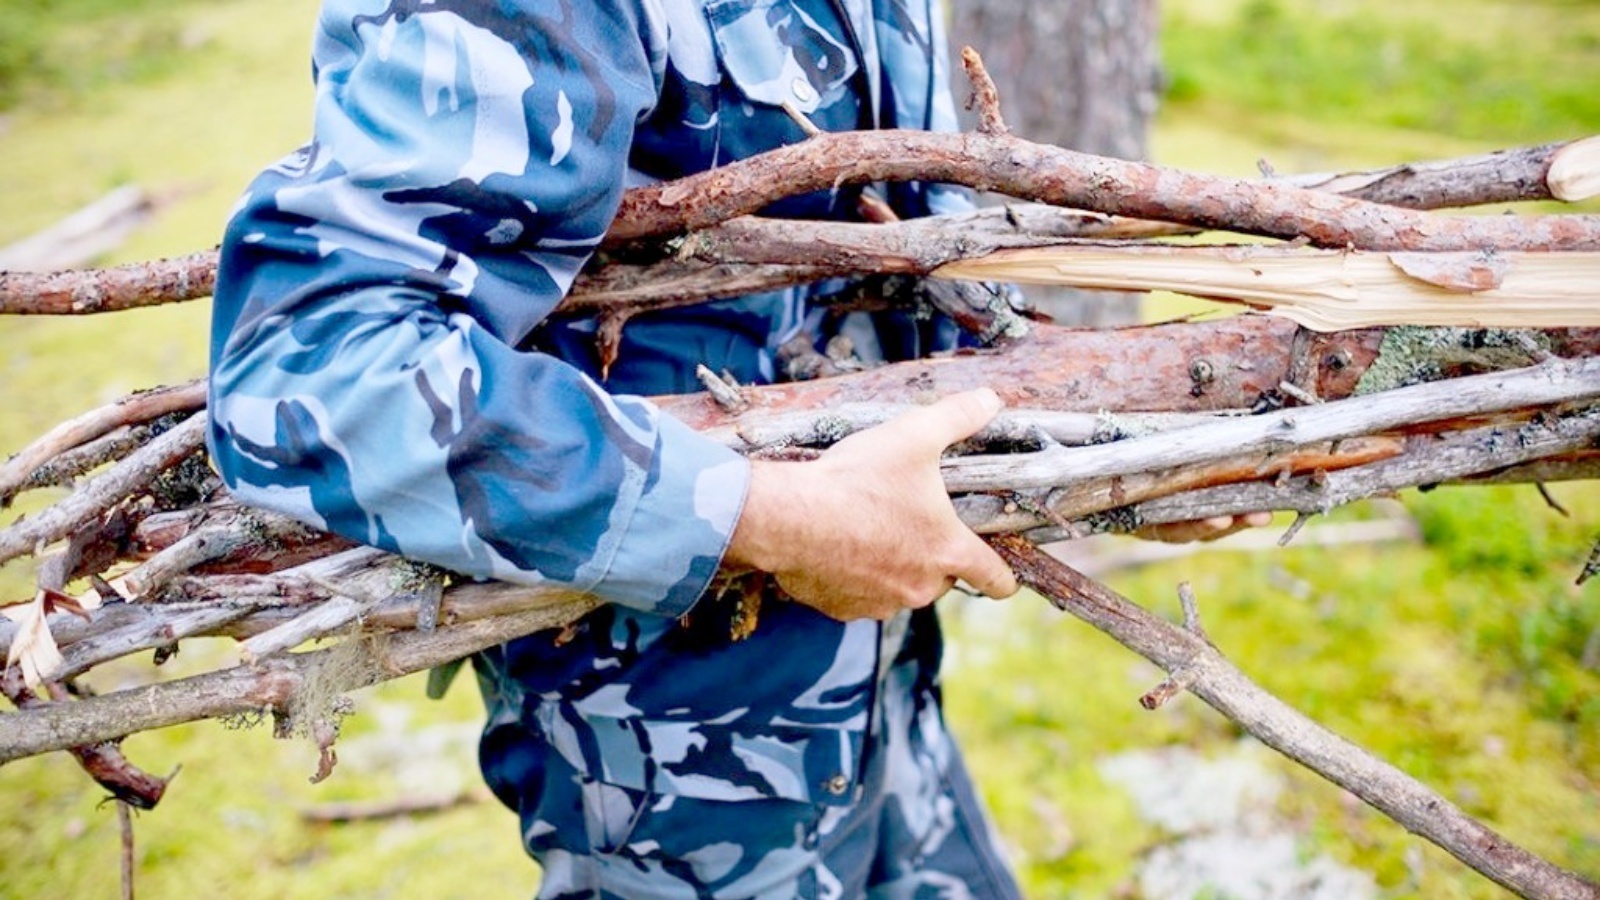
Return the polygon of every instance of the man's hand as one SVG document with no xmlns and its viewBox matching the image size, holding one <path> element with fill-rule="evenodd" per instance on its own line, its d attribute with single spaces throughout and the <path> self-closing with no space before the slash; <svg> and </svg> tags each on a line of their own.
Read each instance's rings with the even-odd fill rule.
<svg viewBox="0 0 1600 900">
<path fill-rule="evenodd" d="M 727 553 L 728 562 L 773 573 L 782 587 L 797 600 L 841 621 L 865 618 L 886 619 L 903 609 L 923 607 L 938 598 L 959 578 L 991 597 L 1002 598 L 1017 592 L 1016 578 L 997 554 L 959 520 L 945 490 L 938 467 L 944 448 L 975 433 L 999 412 L 1003 404 L 992 391 L 985 389 L 950 396 L 844 439 L 810 462 L 753 462 L 748 497 Z"/>
</svg>

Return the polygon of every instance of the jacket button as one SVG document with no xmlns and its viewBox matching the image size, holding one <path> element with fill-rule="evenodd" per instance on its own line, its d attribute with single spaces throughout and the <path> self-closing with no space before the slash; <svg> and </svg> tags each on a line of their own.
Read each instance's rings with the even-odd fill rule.
<svg viewBox="0 0 1600 900">
<path fill-rule="evenodd" d="M 840 796 L 846 793 L 850 783 L 848 778 L 843 774 L 838 774 L 829 779 L 826 785 L 828 792 L 836 796 Z"/>
<path fill-rule="evenodd" d="M 803 77 L 796 76 L 791 83 L 791 90 L 795 98 L 803 103 L 809 103 L 816 98 L 816 93 L 808 80 Z"/>
</svg>

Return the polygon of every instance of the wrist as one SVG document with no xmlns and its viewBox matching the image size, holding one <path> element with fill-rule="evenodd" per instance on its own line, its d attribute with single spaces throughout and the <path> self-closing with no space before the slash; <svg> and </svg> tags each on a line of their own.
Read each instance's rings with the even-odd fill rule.
<svg viewBox="0 0 1600 900">
<path fill-rule="evenodd" d="M 774 572 L 784 569 L 785 550 L 792 548 L 793 535 L 786 534 L 787 524 L 793 522 L 796 515 L 804 515 L 793 508 L 797 492 L 792 489 L 785 491 L 781 487 L 804 464 L 755 460 L 751 462 L 745 500 L 724 556 L 724 566 Z M 786 501 L 790 509 L 782 508 Z"/>
</svg>

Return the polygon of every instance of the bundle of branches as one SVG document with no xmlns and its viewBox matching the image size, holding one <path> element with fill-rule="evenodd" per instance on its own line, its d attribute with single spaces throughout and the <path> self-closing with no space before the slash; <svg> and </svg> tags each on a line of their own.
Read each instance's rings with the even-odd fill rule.
<svg viewBox="0 0 1600 900">
<path fill-rule="evenodd" d="M 1600 897 L 1596 887 L 1518 849 L 1415 781 L 1315 726 L 1255 687 L 1205 640 L 1190 600 L 1183 629 L 1165 623 L 1037 550 L 1037 543 L 1230 513 L 1289 509 L 1304 518 L 1359 499 L 1433 483 L 1591 478 L 1600 468 L 1600 308 L 1586 292 L 1600 260 L 1600 216 L 1433 216 L 1422 209 L 1533 199 L 1579 199 L 1600 190 L 1600 141 L 1594 139 L 1375 172 L 1299 179 L 1230 180 L 1072 153 L 1009 136 L 976 56 L 967 56 L 982 125 L 967 135 L 890 132 L 826 135 L 700 176 L 629 192 L 599 263 L 582 277 L 563 309 L 598 316 L 603 357 L 612 358 L 628 317 L 640 311 L 843 275 L 875 278 L 840 304 L 906 303 L 952 314 L 986 349 L 871 369 L 798 343 L 786 350 L 793 383 L 750 388 L 704 372 L 705 394 L 657 398 L 662 409 L 747 455 L 801 458 L 925 399 L 981 385 L 997 389 L 1009 410 L 944 461 L 947 485 L 965 522 L 992 539 L 1027 584 L 1161 666 L 1172 676 L 1143 699 L 1152 707 L 1187 688 L 1248 729 L 1524 897 Z M 116 743 L 130 733 L 203 718 L 272 715 L 281 733 L 310 734 L 322 747 L 326 776 L 345 691 L 451 662 L 519 635 L 572 623 L 598 605 L 596 599 L 555 588 L 469 582 L 232 502 L 207 465 L 202 444 L 204 383 L 140 393 L 62 424 L 0 466 L 0 502 L 41 486 L 76 484 L 66 497 L 0 531 L 0 561 L 40 555 L 37 595 L 0 632 L 9 661 L 0 685 L 20 709 L 0 717 L 0 762 L 65 748 L 124 801 L 152 807 L 166 786 L 123 759 Z M 1166 288 L 1283 312 L 1094 333 L 1032 323 L 978 280 L 1044 280 L 1095 287 Z M 96 313 L 208 295 L 215 257 L 200 255 L 100 272 L 0 276 L 0 312 Z M 961 183 L 1038 203 L 948 219 L 897 222 L 868 203 L 862 225 L 769 222 L 749 215 L 784 194 L 899 178 Z M 74 679 L 107 661 L 152 650 L 158 665 L 184 639 L 207 634 L 240 640 L 240 665 L 100 696 L 75 696 Z M 1207 228 L 1281 239 L 1278 244 L 1193 247 L 1147 240 Z M 736 623 L 756 628 L 760 609 L 744 598 Z M 313 640 L 333 638 L 332 647 L 290 653 Z"/>
</svg>

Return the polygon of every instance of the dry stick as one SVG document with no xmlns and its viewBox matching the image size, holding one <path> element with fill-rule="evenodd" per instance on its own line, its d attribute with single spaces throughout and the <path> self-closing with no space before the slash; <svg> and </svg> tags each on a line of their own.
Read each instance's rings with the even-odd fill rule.
<svg viewBox="0 0 1600 900">
<path fill-rule="evenodd" d="M 32 471 L 17 490 L 17 494 L 36 489 L 71 485 L 76 478 L 106 463 L 121 459 L 151 439 L 153 427 L 149 422 L 135 425 L 120 426 L 105 434 L 57 455 Z"/>
<path fill-rule="evenodd" d="M 1600 138 L 1591 138 L 1503 150 L 1476 156 L 1410 163 L 1368 171 L 1281 176 L 1276 180 L 1298 187 L 1337 193 L 1376 203 L 1418 209 L 1434 209 L 1526 201 L 1553 200 L 1577 201 L 1595 195 L 1594 176 L 1600 168 Z"/>
<path fill-rule="evenodd" d="M 1437 479 L 1466 477 L 1507 463 L 1567 452 L 1591 444 L 1600 434 L 1600 411 L 1527 423 L 1518 428 L 1484 427 L 1443 437 L 1417 436 L 1409 440 L 1422 447 L 1402 459 L 1369 464 L 1346 471 L 1321 470 L 1314 477 L 1186 491 L 1168 499 L 1165 513 L 1159 500 L 1132 507 L 1143 521 L 1161 522 L 1216 514 L 1216 504 L 1227 503 L 1226 511 L 1280 508 L 1323 512 L 1335 505 Z M 175 638 L 222 632 L 240 639 L 281 627 L 287 618 L 326 597 L 325 588 L 297 601 L 277 587 L 324 584 L 334 577 L 354 590 L 380 589 L 392 583 L 395 558 L 373 551 L 359 551 L 358 565 L 325 559 L 304 568 L 254 580 L 253 591 L 222 575 L 195 580 L 212 584 L 207 601 L 180 606 L 140 605 L 141 616 L 128 623 L 124 605 L 109 606 L 89 625 L 62 614 L 52 626 L 74 671 L 79 660 L 101 660 L 126 642 L 133 649 L 162 645 Z M 954 500 L 965 522 L 980 531 L 1018 530 L 1119 505 L 1116 491 L 1106 490 L 1091 496 L 1078 485 L 1040 498 L 1034 507 L 1014 509 L 1006 498 L 983 495 L 959 497 Z M 442 609 L 446 621 L 459 622 L 516 612 L 529 595 L 526 590 L 505 584 L 459 585 L 448 592 Z M 419 596 L 412 594 L 389 599 L 368 614 L 368 626 L 380 628 L 419 628 Z M 1156 493 L 1181 491 L 1185 484 L 1181 471 L 1166 483 L 1144 491 L 1133 479 L 1123 503 Z M 1551 480 L 1590 475 L 1600 460 L 1591 460 L 1589 469 L 1553 468 L 1531 471 L 1529 476 Z M 1251 477 L 1252 459 L 1228 463 L 1232 478 Z M 1080 519 L 1065 526 L 1075 536 L 1098 530 Z M 209 631 L 199 630 L 207 614 L 230 619 Z M 1061 538 L 1060 527 L 1031 533 L 1040 541 Z M 0 629 L 0 650 L 7 646 L 16 628 Z M 1184 505 L 1195 498 L 1211 506 L 1198 511 Z M 1515 447 L 1514 456 L 1500 447 Z"/>
<path fill-rule="evenodd" d="M 337 648 L 271 657 L 251 666 L 244 666 L 58 704 L 52 704 L 0 716 L 0 764 L 52 750 L 96 744 L 140 731 L 204 719 L 263 712 L 293 715 L 297 692 L 315 680 L 320 690 L 341 693 L 459 659 L 511 639 L 572 621 L 599 605 L 596 601 L 567 594 L 551 599 L 552 605 L 498 617 L 437 628 L 431 632 L 404 632 L 382 637 L 373 644 L 370 666 L 351 666 L 347 649 Z"/>
<path fill-rule="evenodd" d="M 295 693 L 322 659 L 335 672 L 333 651 L 275 656 L 246 667 L 0 716 L 0 764 L 16 759 L 190 721 L 268 709 L 288 711 Z M 456 659 L 516 636 L 568 624 L 596 607 L 599 601 L 558 590 L 488 583 L 453 586 L 445 595 L 444 625 L 432 632 L 401 631 L 385 638 L 384 665 L 340 689 L 349 689 Z M 1423 454 L 1313 478 L 1298 478 L 1283 486 L 1259 483 L 1207 489 L 1139 506 L 1148 521 L 1174 521 L 1216 514 L 1273 508 L 1325 509 L 1331 504 L 1437 480 L 1450 480 L 1503 464 L 1504 455 L 1486 445 L 1484 433 L 1472 433 L 1442 442 L 1441 463 Z M 1600 432 L 1600 413 L 1568 417 L 1525 433 L 1503 433 L 1500 439 L 1516 447 L 1518 460 L 1593 444 Z M 419 597 L 393 597 L 367 617 L 372 627 L 407 629 L 417 624 Z M 1596 476 L 1600 461 L 1591 459 L 1563 467 L 1544 461 L 1535 474 L 1544 480 Z M 238 636 L 258 633 L 294 614 L 292 609 L 259 611 L 236 622 Z M 1039 540 L 1060 540 L 1059 528 L 1035 531 Z M 234 590 L 220 587 L 217 599 L 242 600 Z M 1181 504 L 1188 497 L 1205 497 L 1201 507 Z M 479 634 L 484 643 L 469 644 L 463 634 Z M 380 581 L 390 576 L 381 565 L 372 570 Z M 995 498 L 957 497 L 958 508 L 968 501 Z M 1168 500 L 1170 508 L 1164 516 L 1157 507 Z"/>
<path fill-rule="evenodd" d="M 117 803 L 117 813 L 121 838 L 121 900 L 134 900 L 135 850 L 133 824 L 130 804 L 120 799 Z"/>
<path fill-rule="evenodd" d="M 87 482 L 70 496 L 40 512 L 0 531 L 0 563 L 34 551 L 40 546 L 56 541 L 84 525 L 148 484 L 156 474 L 200 449 L 204 441 L 205 415 L 196 415 L 162 434 L 105 473 Z"/>
<path fill-rule="evenodd" d="M 74 448 L 124 425 L 146 422 L 167 414 L 201 409 L 206 401 L 206 383 L 203 378 L 183 384 L 138 392 L 59 424 L 0 466 L 0 506 L 5 506 L 36 470 L 64 451 Z"/>
<path fill-rule="evenodd" d="M 1575 460 L 1539 462 L 1547 458 L 1588 451 L 1600 440 L 1600 409 L 1528 423 L 1516 429 L 1492 426 L 1445 435 L 1427 435 L 1411 438 L 1412 449 L 1403 455 L 1363 466 L 1291 478 L 1284 482 L 1260 481 L 1205 488 L 1134 504 L 1123 509 L 1120 522 L 1130 528 L 1145 524 L 1159 524 L 1270 510 L 1317 514 L 1362 499 L 1417 486 L 1452 483 L 1505 483 L 1511 477 L 1552 481 L 1596 477 L 1600 472 L 1600 461 L 1590 457 Z M 1030 540 L 1041 543 L 1077 538 L 1106 528 L 1092 518 L 1070 522 L 1066 529 L 1058 524 L 1026 531 Z M 1001 503 L 994 497 L 968 496 L 954 501 L 963 519 L 982 531 Z"/>
<path fill-rule="evenodd" d="M 163 304 L 210 296 L 215 286 L 217 252 L 202 251 L 179 257 L 92 270 L 37 273 L 0 271 L 0 309 L 7 313 L 29 315 L 87 314 Z"/>
<path fill-rule="evenodd" d="M 1020 537 L 1004 536 L 990 540 L 1024 584 L 1158 666 L 1231 721 L 1276 750 L 1354 794 L 1412 832 L 1418 833 L 1488 878 L 1523 897 L 1545 900 L 1597 900 L 1600 888 L 1533 855 L 1478 822 L 1421 783 L 1312 721 L 1251 681 L 1201 636 L 1174 626 L 1055 559 Z"/>
<path fill-rule="evenodd" d="M 1007 409 L 963 443 L 969 447 L 1006 446 L 1046 443 L 1078 445 L 1110 441 L 1126 433 L 1151 433 L 1216 422 L 1230 413 L 1150 413 L 1110 414 L 1021 409 Z M 768 448 L 798 446 L 828 446 L 851 434 L 879 425 L 917 406 L 911 403 L 859 403 L 841 403 L 824 410 L 772 411 L 757 408 L 738 416 L 730 424 L 715 426 L 700 432 L 704 436 L 745 454 Z"/>
<path fill-rule="evenodd" d="M 112 793 L 113 797 L 144 809 L 154 808 L 160 801 L 170 780 L 150 775 L 129 763 L 116 742 L 117 737 L 102 741 L 94 741 L 52 748 L 67 750 L 93 780 Z M 31 710 L 42 711 L 53 709 L 67 700 L 67 693 L 60 683 L 46 683 L 45 688 L 56 703 L 47 702 L 24 684 L 21 673 L 15 669 L 0 670 L 0 690 L 20 711 L 13 715 L 22 715 Z M 0 717 L 0 722 L 11 717 Z"/>
<path fill-rule="evenodd" d="M 66 645 L 62 649 L 63 665 L 59 671 L 50 673 L 50 677 L 60 680 L 72 678 L 102 663 L 141 651 L 170 647 L 185 638 L 212 634 L 253 612 L 250 607 L 215 603 L 193 608 L 176 610 L 142 607 L 150 610 L 152 614 L 139 621 L 126 624 Z"/>
<path fill-rule="evenodd" d="M 891 131 L 833 133 L 673 182 L 639 188 L 628 193 L 607 240 L 634 241 L 705 228 L 755 211 L 788 194 L 884 180 L 921 180 L 962 184 L 1067 207 L 1285 239 L 1304 238 L 1315 246 L 1377 250 L 1600 250 L 1600 217 L 1581 215 L 1503 216 L 1438 216 L 1275 183 L 1197 174 L 1148 164 L 1097 157 L 1007 136 Z"/>
<path fill-rule="evenodd" d="M 953 492 L 1047 488 L 1083 479 L 1149 471 L 1219 460 L 1230 456 L 1342 439 L 1451 419 L 1600 397 L 1600 357 L 1575 360 L 1556 360 L 1521 369 L 1456 378 L 1270 414 L 1231 419 L 1119 442 L 1078 448 L 1054 447 L 1029 454 L 1003 454 L 951 458 L 943 463 L 946 487 Z"/>
</svg>

